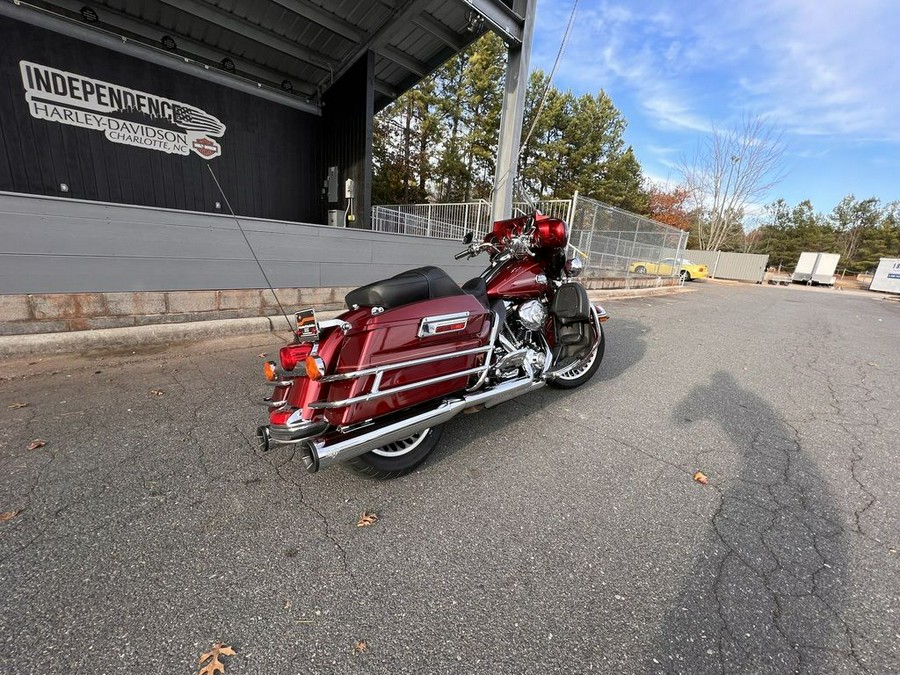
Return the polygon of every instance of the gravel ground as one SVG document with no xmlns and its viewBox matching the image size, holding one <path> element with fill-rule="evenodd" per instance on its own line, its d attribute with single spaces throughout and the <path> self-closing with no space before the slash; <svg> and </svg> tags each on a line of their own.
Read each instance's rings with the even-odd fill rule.
<svg viewBox="0 0 900 675">
<path fill-rule="evenodd" d="M 811 289 L 693 283 L 694 293 L 608 302 L 606 357 L 596 378 L 573 393 L 543 390 L 493 409 L 451 420 L 433 457 L 415 474 L 388 483 L 363 480 L 340 467 L 309 476 L 288 449 L 258 454 L 251 434 L 264 417 L 260 353 L 277 351 L 278 337 L 246 337 L 141 351 L 2 363 L 0 374 L 0 511 L 8 514 L 0 525 L 0 673 L 191 673 L 214 642 L 226 642 L 238 653 L 224 659 L 226 673 L 658 673 L 900 673 L 900 544 L 897 443 L 900 438 L 900 303 L 870 294 Z M 380 516 L 372 527 L 355 527 L 364 509 Z M 691 479 L 698 469 L 709 477 L 708 486 Z M 37 438 L 47 445 L 26 449 Z"/>
</svg>

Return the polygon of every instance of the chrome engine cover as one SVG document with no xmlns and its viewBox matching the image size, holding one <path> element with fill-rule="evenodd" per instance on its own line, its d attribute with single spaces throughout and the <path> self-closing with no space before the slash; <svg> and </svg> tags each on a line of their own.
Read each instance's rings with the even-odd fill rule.
<svg viewBox="0 0 900 675">
<path fill-rule="evenodd" d="M 521 305 L 518 309 L 519 320 L 524 328 L 532 331 L 541 329 L 545 325 L 548 314 L 547 310 L 543 304 L 536 300 L 529 300 Z"/>
</svg>

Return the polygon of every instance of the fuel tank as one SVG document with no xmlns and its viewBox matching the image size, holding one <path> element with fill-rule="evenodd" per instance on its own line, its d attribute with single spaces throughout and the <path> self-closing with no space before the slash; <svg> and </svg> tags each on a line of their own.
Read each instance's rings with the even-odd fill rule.
<svg viewBox="0 0 900 675">
<path fill-rule="evenodd" d="M 513 259 L 508 261 L 493 272 L 486 281 L 489 298 L 511 299 L 527 299 L 539 297 L 546 291 L 547 279 L 542 263 L 533 259 L 527 259 L 521 260 Z"/>
</svg>

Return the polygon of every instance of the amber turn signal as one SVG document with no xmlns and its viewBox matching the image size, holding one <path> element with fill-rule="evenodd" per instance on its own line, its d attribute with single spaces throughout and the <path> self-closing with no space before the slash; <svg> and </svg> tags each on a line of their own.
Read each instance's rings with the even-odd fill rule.
<svg viewBox="0 0 900 675">
<path fill-rule="evenodd" d="M 264 365 L 264 373 L 267 381 L 274 382 L 277 378 L 277 364 L 273 361 L 267 361 Z"/>
<path fill-rule="evenodd" d="M 305 360 L 305 364 L 307 375 L 311 380 L 318 380 L 325 376 L 325 365 L 323 360 L 319 356 L 310 355 Z"/>
</svg>

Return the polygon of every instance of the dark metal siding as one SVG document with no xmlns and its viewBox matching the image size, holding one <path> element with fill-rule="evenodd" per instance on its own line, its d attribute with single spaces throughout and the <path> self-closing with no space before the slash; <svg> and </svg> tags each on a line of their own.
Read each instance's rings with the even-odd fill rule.
<svg viewBox="0 0 900 675">
<path fill-rule="evenodd" d="M 108 202 L 214 212 L 216 202 L 222 201 L 205 165 L 212 165 L 236 213 L 254 217 L 324 223 L 319 190 L 324 171 L 321 161 L 322 119 L 317 117 L 71 38 L 0 16 L 0 165 L 0 191 L 60 196 L 60 183 L 68 184 L 70 197 Z M 184 156 L 112 143 L 101 132 L 31 117 L 19 69 L 19 60 L 27 60 L 188 103 L 211 113 L 227 126 L 220 140 L 222 155 L 208 162 L 195 154 Z"/>
<path fill-rule="evenodd" d="M 341 77 L 328 91 L 324 100 L 323 118 L 325 138 L 324 154 L 325 168 L 336 165 L 339 169 L 340 194 L 343 199 L 343 182 L 348 178 L 352 178 L 356 184 L 357 203 L 353 206 L 358 220 L 348 226 L 370 229 L 372 158 L 372 119 L 374 112 L 374 53 L 368 52 Z M 342 198 L 339 208 L 347 208 Z M 333 204 L 328 208 L 338 208 Z"/>
</svg>

